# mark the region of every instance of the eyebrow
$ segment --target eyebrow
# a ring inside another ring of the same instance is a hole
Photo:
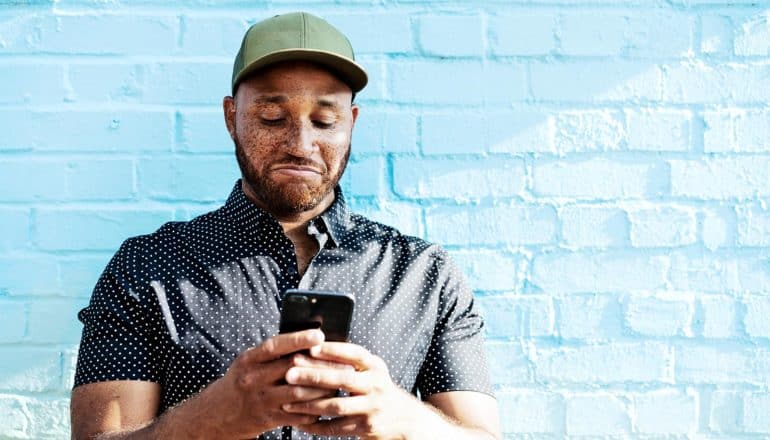
[[[326,99],[321,98],[317,102],[319,106],[329,108],[333,110],[338,110],[339,106],[336,102]]]
[[[256,103],[273,103],[277,104],[284,103],[289,99],[284,95],[262,95],[255,98],[254,101]]]

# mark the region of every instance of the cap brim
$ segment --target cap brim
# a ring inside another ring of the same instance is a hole
[[[241,80],[256,71],[269,65],[284,61],[308,61],[320,64],[328,68],[337,74],[351,89],[355,93],[363,89],[369,80],[366,71],[358,63],[334,53],[325,51],[308,49],[287,49],[270,53],[255,60],[243,68],[233,81],[233,94]]]

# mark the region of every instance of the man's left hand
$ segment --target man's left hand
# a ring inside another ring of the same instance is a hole
[[[306,402],[287,404],[283,406],[284,412],[337,417],[331,420],[319,421],[313,424],[300,426],[301,430],[318,435],[339,436],[358,436],[365,439],[377,439],[404,438],[409,430],[413,428],[414,417],[428,410],[423,404],[393,383],[384,361],[361,346],[350,343],[328,342],[310,349],[311,357],[332,362],[352,365],[355,369],[342,369],[320,368],[297,362],[297,366],[292,367],[285,373],[288,384],[331,389],[341,389],[350,393],[349,397],[324,398]]]

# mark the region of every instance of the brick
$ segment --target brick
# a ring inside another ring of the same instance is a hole
[[[497,56],[529,56],[546,55],[554,52],[556,48],[556,36],[555,32],[557,19],[556,14],[544,12],[519,11],[515,14],[507,14],[488,18],[489,38],[488,42],[491,53]]]
[[[705,247],[712,251],[722,248],[730,247],[734,246],[737,235],[736,215],[735,210],[727,207],[717,207],[703,212],[701,222],[701,230],[702,240]]]
[[[566,432],[570,435],[629,435],[631,428],[631,419],[625,404],[616,396],[602,394],[576,395],[566,399]]]
[[[177,146],[180,151],[195,153],[223,153],[234,154],[234,145],[226,127],[221,109],[215,110],[182,110],[178,117],[179,124],[177,128],[179,133]]]
[[[130,64],[75,64],[68,67],[68,81],[70,88],[70,100],[76,102],[138,102],[145,98],[144,91],[146,84],[145,66]]]
[[[419,29],[418,38],[419,45],[423,53],[434,56],[451,57],[478,57],[483,55],[484,51],[483,25],[481,15],[442,15],[432,14],[420,17],[418,24]],[[451,32],[452,38],[447,38],[447,32]]]
[[[628,28],[627,18],[623,14],[615,13],[591,12],[568,13],[561,17],[561,30],[559,35],[561,43],[561,54],[572,56],[609,56],[622,54],[625,45],[624,36]]]
[[[364,69],[368,75],[368,84],[363,90],[356,94],[355,101],[361,103],[369,103],[388,100],[391,100],[389,74],[387,69],[391,62],[387,62],[381,58],[372,56],[368,57],[365,55],[357,58],[356,60]]]
[[[26,405],[27,398],[14,395],[0,394],[0,437],[5,438],[29,438],[29,430],[31,422],[31,415]]]
[[[422,149],[427,154],[448,154],[479,153],[488,150],[492,152],[507,153],[530,152],[555,152],[554,143],[554,122],[552,117],[544,113],[524,110],[513,112],[485,112],[483,116],[463,114],[427,114],[422,117]]]
[[[693,433],[697,430],[698,414],[697,402],[694,395],[676,390],[660,390],[637,395],[633,399],[633,405],[636,415],[635,425],[638,432],[648,434],[668,435]]]
[[[736,303],[734,298],[722,295],[704,295],[699,301],[703,316],[703,326],[702,335],[707,338],[732,338],[737,335],[736,316]]]
[[[367,153],[413,153],[418,151],[417,118],[414,114],[406,113],[387,112],[374,110],[370,111],[368,108],[360,112],[353,131],[352,146],[354,152]]]
[[[683,346],[675,349],[675,374],[677,383],[716,384],[725,384],[757,381],[768,374],[761,374],[755,369],[752,348],[729,346]]]
[[[621,305],[616,295],[588,294],[581,295],[567,295],[555,301],[559,318],[557,322],[558,333],[561,338],[570,340],[593,341],[609,341],[614,340],[622,336],[623,326],[623,321]]]
[[[755,16],[742,21],[740,26],[735,28],[739,31],[735,34],[734,45],[734,54],[740,56],[767,56],[770,49],[770,28],[768,24],[767,14]]]
[[[609,110],[588,111],[583,110],[571,112],[560,112],[556,117],[555,138],[554,142],[556,150],[560,153],[598,151],[616,151],[621,149],[626,136],[621,114],[615,111]]]
[[[770,243],[770,233],[767,228],[770,227],[770,211],[760,206],[748,205],[736,206],[737,216],[737,243],[743,247],[767,247]]]
[[[59,271],[62,287],[65,295],[73,297],[89,297],[93,288],[101,273],[106,266],[112,255],[105,252],[102,256],[79,256],[75,258],[59,260]]]
[[[383,195],[388,192],[388,187],[386,183],[386,177],[387,169],[383,157],[373,157],[361,158],[353,157],[349,162],[345,172],[340,182],[346,195],[357,196],[365,196],[374,197]]]
[[[691,301],[678,295],[663,296],[633,295],[628,298],[625,305],[625,321],[629,329],[638,334],[649,336],[691,336],[691,330],[689,326],[693,313],[693,306]]]
[[[658,343],[626,343],[616,342],[611,344],[588,346],[573,348],[540,349],[534,362],[536,380],[561,383],[580,384],[592,383],[596,384],[666,382],[672,379],[668,370],[671,360],[666,346]]]
[[[455,200],[476,199],[486,197],[504,198],[519,195],[526,187],[526,172],[523,160],[515,159],[488,158],[463,160],[395,158],[393,162],[393,183],[395,193],[402,197],[422,199],[441,198],[451,198]],[[473,181],[473,186],[467,183]]]
[[[650,290],[663,288],[666,284],[666,277],[668,266],[666,258],[616,252],[595,253],[544,254],[535,256],[532,263],[532,283],[540,289],[549,293],[613,292],[631,290]]]
[[[533,167],[533,192],[539,196],[548,196],[603,199],[654,198],[664,193],[667,179],[665,167],[654,163],[629,163],[599,158],[579,161],[553,160],[543,160],[535,163]]]
[[[374,54],[391,53],[408,53],[413,51],[412,43],[411,14],[405,13],[391,13],[379,10],[377,14],[366,13],[360,14],[351,13],[339,14],[327,14],[322,17],[328,21],[343,32],[353,44],[357,55],[370,53]],[[440,31],[445,32],[447,28]]]
[[[535,152],[556,153],[555,142],[555,118],[551,115],[543,112],[526,110],[521,110],[510,113],[494,113],[486,115],[488,125],[485,145],[489,145],[490,152],[512,153]]]
[[[0,251],[9,250],[20,250],[29,247],[30,233],[30,214],[29,209],[9,208],[0,208],[0,228],[3,232],[0,236]]]
[[[766,434],[770,433],[770,419],[768,419],[767,414],[770,413],[770,393],[764,392],[756,392],[752,393],[747,393],[744,397],[744,401],[743,405],[744,411],[743,417],[744,431],[751,433],[761,433]]]
[[[527,97],[525,86],[525,68],[521,65],[497,63],[482,64],[474,61],[441,62],[437,61],[400,61],[389,62],[388,77],[390,79],[388,87],[395,102],[438,105],[447,104],[460,104],[464,106],[484,103],[493,104],[504,104],[521,101]]]
[[[527,354],[520,344],[512,342],[489,341],[486,345],[486,349],[489,365],[490,376],[494,385],[504,386],[509,385],[518,385],[531,382],[529,367],[529,363]]]
[[[58,266],[54,257],[43,255],[32,255],[28,256],[20,256],[0,257],[0,288],[12,296],[24,296],[58,294],[61,290],[58,274]]]
[[[708,428],[717,433],[733,433],[742,431],[743,423],[743,404],[742,393],[730,391],[725,391],[717,390],[711,396],[708,418]]]
[[[62,386],[62,390],[71,390],[74,386],[74,378],[77,366],[78,346],[77,344],[64,350],[63,355],[63,363]]]
[[[477,153],[486,151],[488,130],[485,118],[467,114],[456,114],[426,114],[421,117],[421,131],[422,135],[421,142],[423,151],[427,154],[450,154]]]
[[[154,111],[134,111],[128,110],[97,112],[75,111],[34,111],[0,110],[0,144],[16,148],[28,148],[43,151],[156,151],[170,151],[172,143],[172,119],[170,113]],[[39,128],[46,127],[45,131]]]
[[[64,71],[63,66],[51,63],[41,64],[12,63],[8,61],[4,61],[5,68],[0,72],[0,103],[13,104],[36,104],[59,103],[63,102],[67,95],[64,85]],[[2,27],[0,23],[0,38],[2,38]]]
[[[501,427],[504,432],[511,433],[559,434],[564,432],[564,423],[565,405],[563,397],[552,392],[533,390],[522,390],[518,391],[506,391],[498,393],[498,399],[500,407],[500,414],[515,415],[501,418]]]
[[[84,298],[71,300],[47,299],[32,302],[29,307],[29,325],[26,340],[33,343],[75,343],[80,340],[81,332],[81,326],[77,319],[77,312],[87,304],[87,300]]]
[[[27,321],[26,305],[22,302],[4,300],[0,299],[0,343],[14,343],[24,338]]]
[[[240,171],[234,154],[226,157],[219,156],[171,157],[156,157],[152,159],[140,160],[137,165],[138,192],[143,196],[160,200],[223,201],[227,196],[234,183],[240,176]]]
[[[745,298],[743,302],[745,309],[744,325],[746,333],[751,337],[758,338],[770,338],[770,324],[767,319],[770,314],[770,298],[762,296],[751,295]]]
[[[761,104],[770,100],[770,91],[763,87],[769,74],[770,65],[756,64],[721,63],[714,65],[706,64],[700,61],[688,61],[680,63],[661,66],[664,72],[662,85],[663,89],[663,94],[667,102],[682,104],[717,104],[722,105],[734,103],[740,103],[744,104],[755,103]]]
[[[680,58],[693,56],[693,42],[694,20],[691,15],[672,11],[666,11],[658,13],[635,13],[628,16],[628,28],[626,32],[626,52],[630,57],[649,58],[675,57]]]
[[[768,270],[768,263],[767,256],[750,256],[736,260],[738,282],[739,288],[744,293],[752,293],[767,294],[767,286],[770,286],[770,270]]]
[[[452,256],[465,275],[471,287],[476,290],[491,291],[513,290],[520,287],[522,281],[521,266],[525,263],[520,255],[512,255],[502,251],[472,250],[461,250],[452,252]]]
[[[58,390],[61,383],[61,354],[57,349],[37,347],[0,347],[0,359],[10,359],[14,361],[0,363],[0,391],[42,392]]]
[[[103,200],[112,201],[133,199],[135,195],[134,184],[134,160],[120,160],[75,160],[68,162],[67,170],[67,186],[69,198],[76,200]]]
[[[704,151],[710,153],[761,153],[770,151],[770,144],[765,137],[770,131],[770,112],[760,111],[748,111],[740,109],[729,109],[720,111],[704,112]]]
[[[733,28],[729,17],[713,15],[701,15],[701,42],[700,49],[702,53],[710,55],[725,56],[733,53]]]
[[[7,53],[44,53],[122,55],[167,55],[175,51],[176,43],[176,18],[170,15],[164,16],[150,16],[107,14],[101,13],[90,15],[66,15],[32,14],[15,17],[0,27],[0,33],[5,37],[3,50]],[[101,38],[92,38],[98,34]]]
[[[531,76],[531,88],[535,99],[544,101],[594,103],[603,102],[625,102],[631,100],[658,100],[663,96],[660,84],[661,73],[659,68],[643,62],[612,61],[567,61],[532,64],[530,68]]]
[[[597,247],[602,248],[627,246],[629,242],[629,225],[626,213],[621,209],[609,207],[585,205],[574,205],[563,208],[560,214],[562,229],[562,238],[565,245],[582,248],[590,248]]]
[[[627,138],[627,149],[638,151],[685,152],[691,149],[692,116],[690,111],[646,109],[638,110],[626,110]]]
[[[378,199],[373,203],[368,203],[363,206],[359,205],[353,206],[351,203],[351,208],[356,212],[361,214],[372,220],[394,227],[404,234],[421,237],[424,236],[422,221],[422,211],[419,206],[407,203],[387,201],[387,200]]]
[[[437,207],[426,210],[427,240],[448,245],[464,245],[475,244],[492,245],[497,244],[520,245],[539,245],[553,243],[556,237],[557,222],[555,210],[549,206],[514,205],[516,206],[478,207],[471,210],[467,207]],[[499,221],[506,218],[505,222]]]
[[[188,15],[181,15],[179,42],[179,53],[191,56],[214,56],[233,57],[239,48],[244,34],[250,24],[241,16],[236,17],[224,16],[210,16]]]
[[[726,258],[722,255],[694,254],[676,253],[671,256],[670,282],[672,287],[677,290],[683,290],[698,291],[706,293],[723,293],[727,291],[733,291],[740,288],[740,280],[738,270],[738,263],[735,259]]]
[[[3,159],[0,163],[0,201],[44,201],[59,200],[66,197],[66,163],[59,160],[39,160],[34,159]],[[31,180],[29,176],[36,176]]]
[[[154,231],[164,223],[171,220],[171,211],[139,209],[120,209],[98,210],[45,208],[38,211],[37,218],[37,229],[34,239],[40,248],[48,250],[116,250],[122,241],[131,236],[150,233]]]
[[[696,240],[697,227],[696,218],[692,211],[666,206],[659,206],[651,209],[630,210],[629,215],[630,222],[630,238],[632,246],[641,248],[654,247],[679,247],[694,244]]]
[[[70,423],[69,398],[38,397],[29,401],[27,405],[31,414],[35,414],[30,427],[31,438],[66,438],[70,436]]]
[[[485,318],[486,333],[489,338],[502,338],[507,339],[521,337],[545,337],[553,335],[554,313],[550,298],[543,296],[484,296],[477,299]]]
[[[149,104],[188,104],[221,105],[223,97],[231,94],[232,63],[228,62],[196,62],[158,63],[147,66],[145,95],[142,101]]]
[[[731,198],[745,199],[770,195],[770,180],[768,174],[770,163],[770,158],[759,156],[729,157],[715,159],[685,160],[673,160],[669,161],[671,173],[671,192],[673,196],[688,197],[707,200],[733,199]]]

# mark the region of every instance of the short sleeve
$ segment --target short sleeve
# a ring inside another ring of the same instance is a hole
[[[96,284],[88,306],[79,312],[78,317],[84,326],[78,354],[74,386],[97,382],[119,380],[140,380],[161,383],[162,365],[159,348],[162,335],[158,330],[158,313],[146,291],[142,291],[137,281],[138,268],[132,268],[129,264],[137,262],[137,252],[127,241],[112,259]]]
[[[417,378],[417,387],[423,399],[432,394],[449,391],[476,391],[492,395],[483,336],[483,320],[474,303],[473,295],[462,274],[448,256],[444,256],[439,266],[438,275],[441,288],[438,311],[439,315],[433,337],[425,359]]]

